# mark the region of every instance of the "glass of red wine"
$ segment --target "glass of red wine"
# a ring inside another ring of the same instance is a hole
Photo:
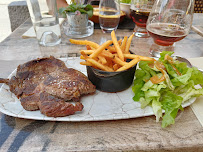
[[[147,27],[146,25],[147,30],[154,41],[150,49],[150,54],[155,57],[159,57],[160,56],[160,52],[165,51],[174,51],[174,46],[172,45],[176,42],[181,40],[187,36],[190,30],[192,24],[194,5],[194,0],[186,0],[182,1],[178,0],[156,0],[148,18],[147,23]]]
[[[130,16],[133,20],[133,21],[135,24],[134,32],[135,36],[142,38],[148,38],[150,36],[147,31],[146,28],[146,23],[151,10],[154,2],[154,0],[131,0],[130,12],[131,10]]]

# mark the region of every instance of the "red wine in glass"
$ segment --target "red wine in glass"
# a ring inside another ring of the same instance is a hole
[[[130,15],[136,25],[140,27],[144,27],[145,28],[146,27],[146,23],[150,12],[149,11],[145,11],[133,10],[131,8],[131,11]]]
[[[169,46],[174,44],[173,43],[181,40],[186,37],[187,33],[188,34],[186,30],[185,29],[180,27],[180,26],[176,24],[166,23],[152,23],[147,26],[147,29],[150,35],[154,40],[155,43],[159,45],[165,46]]]
[[[186,0],[182,1],[176,0],[156,0],[151,11],[147,21],[147,25],[146,28],[151,37],[153,38],[154,42],[151,46],[149,52],[152,56],[156,57],[160,57],[160,53],[163,51],[175,51],[175,48],[173,44],[185,38],[189,33],[192,23],[194,7],[194,0]]]
[[[154,3],[154,0],[131,0],[131,5],[130,7],[131,13],[130,15],[135,24],[134,33],[136,37],[145,38],[151,37],[150,36],[147,31],[146,29],[146,25],[148,18],[149,15],[151,10]]]

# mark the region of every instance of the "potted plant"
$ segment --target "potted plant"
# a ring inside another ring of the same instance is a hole
[[[69,26],[76,27],[86,27],[88,23],[88,18],[92,17],[93,13],[93,9],[92,5],[88,4],[87,5],[81,4],[73,3],[68,6],[69,7],[64,8],[60,8],[59,10],[59,14],[64,15],[62,16],[67,17],[68,22]]]
[[[120,0],[120,9],[125,12],[128,18],[130,18],[130,10],[131,0]]]

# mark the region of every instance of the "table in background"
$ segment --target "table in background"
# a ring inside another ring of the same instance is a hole
[[[178,114],[175,125],[173,125],[165,129],[161,129],[161,123],[156,123],[154,116],[133,119],[109,121],[89,122],[54,122],[29,120],[12,117],[0,113],[0,147],[2,151],[53,151],[87,151],[94,150],[125,151],[135,150],[142,151],[195,151],[193,152],[202,151],[203,147],[203,129],[190,107],[181,112]],[[29,19],[0,44],[0,77],[6,77],[20,64],[31,59],[52,55],[56,57],[60,57],[77,56],[80,49],[84,49],[86,47],[70,44],[67,37],[63,34],[61,44],[54,47],[40,47],[37,42],[37,40],[32,38],[28,39],[22,39],[21,35],[31,27],[31,23]],[[198,57],[203,56],[203,38],[192,30],[187,37],[181,41],[175,44],[175,54],[176,54],[186,57]],[[151,38],[145,39],[141,39],[134,37],[130,50],[140,55],[149,56],[148,51],[153,41]],[[111,39],[109,34],[103,34],[98,28],[91,37],[85,38],[100,44],[108,39]],[[116,34],[118,38],[131,35],[133,31],[125,30],[117,30]],[[199,25],[199,19],[203,18],[203,14],[195,14],[193,26],[198,27]]]
[[[193,21],[194,19],[193,24],[191,29],[200,35],[203,36],[203,15],[201,14],[195,14],[193,19]]]

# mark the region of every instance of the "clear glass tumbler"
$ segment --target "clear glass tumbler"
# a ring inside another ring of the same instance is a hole
[[[120,0],[100,0],[99,9],[99,20],[100,26],[103,32],[106,33],[110,33],[112,31],[117,29],[120,19]]]
[[[45,46],[54,46],[61,43],[61,32],[58,17],[57,9],[56,0],[27,0],[28,7],[36,35],[36,37],[40,45]]]
[[[186,0],[182,1],[178,0],[156,0],[153,7],[148,19],[147,24],[147,29],[149,33],[154,40],[154,44],[151,46],[150,50],[150,54],[153,56],[158,57],[160,56],[160,52],[165,51],[174,51],[173,43],[174,45],[174,43],[183,39],[187,36],[190,30],[192,24],[193,16],[194,4],[194,0]]]

